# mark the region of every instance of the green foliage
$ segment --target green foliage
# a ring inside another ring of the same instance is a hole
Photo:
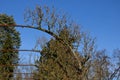
[[[80,74],[78,68],[77,62],[71,53],[70,49],[64,45],[59,42],[59,41],[55,39],[51,39],[43,49],[41,53],[41,56],[39,61],[37,62],[38,66],[37,65],[38,69],[38,73],[35,76],[35,78],[38,78],[35,80],[80,80],[80,78],[78,77]],[[72,41],[68,41],[70,40],[69,35],[69,31],[67,29],[63,29],[60,33],[60,35],[59,36],[63,38],[67,43],[71,44],[72,47]]]
[[[9,33],[11,35],[13,44],[14,46],[14,48],[18,49],[20,45],[20,39],[19,34],[20,36],[19,32],[16,31],[15,27],[11,26],[6,27],[2,26],[4,27],[0,27],[0,50],[2,47],[4,39],[5,41],[6,35],[7,34]],[[9,16],[5,14],[0,14],[0,23],[1,25],[4,24],[8,25],[15,24],[15,23],[12,16]]]
[[[2,76],[4,80],[9,80],[12,76],[13,78],[13,74],[12,74],[14,71],[15,67],[11,65],[13,64],[17,64],[19,59],[18,56],[18,52],[16,51],[11,51],[14,49],[18,49],[20,45],[20,39],[19,34],[14,27],[10,26],[7,27],[3,26],[4,27],[0,27],[0,50],[3,50],[1,51],[0,52],[0,65],[6,65],[4,66],[0,66],[0,73],[4,73],[2,74],[0,74],[1,78]],[[9,16],[8,16],[5,14],[0,14],[0,24],[4,24],[8,25],[15,24],[14,19],[13,21],[13,17]]]

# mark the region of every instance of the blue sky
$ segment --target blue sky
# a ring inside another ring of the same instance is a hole
[[[73,19],[79,24],[81,25],[83,30],[86,31],[90,32],[90,33],[92,36],[97,38],[96,42],[98,50],[99,49],[108,49],[106,50],[111,51],[116,48],[120,48],[120,10],[120,0],[0,0],[0,13],[5,13],[9,15],[13,15],[15,19],[16,23],[20,24],[24,24],[23,16],[24,12],[25,9],[29,7],[30,8],[35,8],[36,5],[43,5],[54,6],[57,10],[61,10],[67,13]],[[33,48],[36,42],[36,38],[37,39],[42,36],[47,35],[43,33],[38,31],[27,29],[25,29],[17,28],[18,31],[20,31],[22,40],[22,44],[21,48],[24,49],[29,49]]]

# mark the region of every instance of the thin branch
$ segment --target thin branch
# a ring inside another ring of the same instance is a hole
[[[116,69],[115,70],[110,77],[109,80],[113,80],[113,79],[118,72],[120,72],[120,66]]]
[[[13,51],[16,52],[20,51],[29,52],[42,52],[40,50],[36,50],[32,49],[31,50],[23,49],[17,50],[19,49],[6,49],[8,50],[4,49],[0,49],[0,52],[6,52],[11,51],[9,52]]]
[[[34,80],[34,78],[26,78],[16,77],[24,80]]]
[[[32,75],[36,73],[24,73],[22,72],[23,73],[20,72],[14,73],[10,72],[12,73],[8,72],[4,72],[1,74],[22,74],[27,75],[31,74]]]
[[[5,65],[0,64],[0,67],[6,67],[10,66],[8,67],[13,66],[36,66],[33,64],[13,64],[9,65],[11,64],[7,65],[9,64]]]

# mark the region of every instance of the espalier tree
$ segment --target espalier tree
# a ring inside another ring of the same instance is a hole
[[[18,59],[19,61],[18,55],[18,51],[12,51],[15,49],[19,49],[20,43],[20,39],[19,34],[20,36],[19,32],[16,31],[15,27],[8,26],[8,27],[3,26],[1,27],[0,28],[0,51],[1,49],[0,54],[0,74],[1,72],[0,77],[0,79],[7,80],[8,80],[13,77],[13,74],[15,67],[11,65],[18,64]],[[14,20],[12,16],[9,16],[5,14],[0,14],[0,23],[1,25],[5,24],[3,25],[8,25],[15,24]]]
[[[52,38],[52,39],[45,44],[42,48],[41,51],[37,50],[28,50],[26,51],[31,51],[40,52],[40,56],[41,55],[38,61],[36,61],[36,66],[37,68],[33,77],[36,80],[112,80],[117,79],[119,80],[120,71],[120,67],[119,62],[118,60],[117,64],[113,71],[110,70],[114,67],[111,66],[110,58],[106,55],[106,51],[96,51],[95,48],[95,44],[94,39],[92,39],[89,35],[84,32],[81,31],[80,25],[79,25],[74,22],[64,14],[57,11],[53,8],[50,8],[46,6],[42,7],[41,6],[37,6],[34,10],[28,9],[26,11],[25,16],[24,14],[26,24],[25,25],[21,25],[13,23],[6,22],[6,20],[0,18],[0,25],[1,29],[0,30],[1,33],[5,33],[11,31],[6,37],[4,37],[5,35],[4,34],[0,34],[0,36],[2,36],[1,40],[0,45],[2,45],[0,48],[2,49],[3,45],[4,45],[6,44],[8,40],[13,42],[13,48],[10,43],[11,49],[13,49],[11,48],[17,49],[19,45],[18,43],[21,41],[17,38],[14,39],[12,35],[11,37],[11,33],[14,33],[15,30],[10,30],[15,28],[13,27],[17,27],[28,28],[38,30],[48,34],[53,37]],[[119,60],[119,56],[120,51],[117,51],[117,59]],[[4,46],[5,50],[7,47],[8,46]],[[14,51],[18,51],[16,50],[12,50],[14,53]],[[9,39],[13,39],[14,40],[9,40]],[[18,39],[16,42],[15,39]],[[18,46],[16,46],[14,45],[18,45]],[[1,30],[4,29],[6,30]],[[4,44],[3,43],[4,40]]]

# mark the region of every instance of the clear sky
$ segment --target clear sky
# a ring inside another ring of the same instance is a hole
[[[73,19],[79,24],[81,25],[84,31],[88,31],[90,32],[92,36],[97,38],[96,42],[98,50],[99,49],[108,49],[106,50],[111,51],[116,48],[120,48],[120,0],[0,0],[0,13],[5,13],[9,15],[13,15],[17,24],[24,24],[23,16],[24,12],[25,9],[29,7],[30,8],[35,8],[36,5],[43,5],[54,6],[57,10],[61,10],[69,14],[71,17]],[[38,37],[46,35],[46,34],[34,30],[17,28],[18,31],[20,31],[22,40],[22,44],[21,48],[24,49],[29,49],[33,48],[36,42],[36,40]]]

